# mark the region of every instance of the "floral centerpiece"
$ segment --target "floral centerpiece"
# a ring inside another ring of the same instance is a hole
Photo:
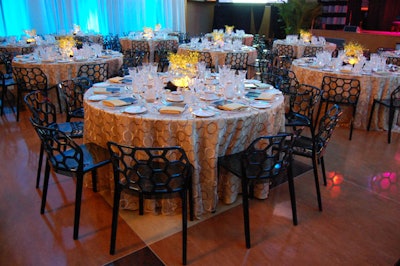
[[[73,49],[76,45],[75,39],[71,36],[65,36],[67,37],[63,37],[58,40],[58,44],[60,52],[64,58],[69,58],[67,57],[73,56]]]
[[[218,30],[220,31],[216,31],[212,32],[212,38],[215,46],[222,47],[224,43],[224,32],[223,34],[222,30]]]
[[[152,39],[154,37],[154,33],[152,28],[148,27],[144,27],[143,30],[143,37],[147,39]]]
[[[81,33],[81,27],[79,25],[75,24],[73,26],[73,35],[76,35]]]
[[[226,25],[225,26],[225,33],[229,35],[231,35],[233,32],[234,28],[233,24],[232,26]]]
[[[26,41],[29,45],[29,43],[33,43],[35,42],[35,38],[37,35],[36,30],[34,29],[30,29],[32,30],[24,30],[25,34],[27,34],[29,38],[26,39]]]
[[[190,79],[196,76],[197,69],[196,66],[198,62],[199,58],[199,52],[191,52],[187,54],[183,54],[169,53],[168,57],[169,61],[169,70],[174,76],[173,80],[173,84],[178,87],[188,87]]]
[[[303,42],[307,43],[311,42],[312,33],[308,31],[301,29],[300,32],[300,38]]]
[[[364,47],[360,44],[356,42],[352,41],[349,41],[351,42],[345,44],[344,47],[344,52],[343,57],[344,55],[343,61],[346,63],[353,65],[357,64],[363,55],[363,53]]]

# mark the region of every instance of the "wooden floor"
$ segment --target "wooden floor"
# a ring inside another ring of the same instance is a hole
[[[370,132],[355,130],[352,141],[348,141],[348,128],[337,128],[325,158],[329,179],[329,185],[322,188],[323,212],[317,211],[317,204],[311,171],[297,178],[295,182],[299,222],[298,226],[292,226],[288,190],[285,184],[273,189],[268,200],[251,200],[250,207],[252,249],[245,249],[241,205],[189,228],[188,235],[188,264],[193,265],[387,265],[394,265],[400,257],[400,133],[394,133],[391,145],[386,143],[386,132]],[[12,113],[0,117],[0,265],[104,265],[146,246],[121,218],[119,223],[116,255],[112,256],[108,254],[111,222],[111,208],[99,193],[94,193],[89,189],[84,189],[79,239],[74,241],[72,235],[75,184],[72,179],[53,175],[49,189],[48,202],[45,214],[39,215],[41,188],[35,190],[35,183],[39,145],[38,139],[27,119],[28,111],[22,111],[20,122],[15,122],[15,117]],[[166,265],[181,265],[181,234],[179,233],[150,245],[150,249]],[[148,265],[145,259],[140,259],[134,265]]]

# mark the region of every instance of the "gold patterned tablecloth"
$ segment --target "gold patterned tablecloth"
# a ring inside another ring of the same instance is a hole
[[[211,49],[193,48],[190,47],[190,44],[181,44],[178,49],[178,54],[188,54],[193,51],[200,52],[210,52],[212,59],[212,66],[216,66],[224,65],[225,63],[225,58],[228,52],[229,53],[236,52],[243,53],[247,53],[248,55],[248,60],[247,65],[253,65],[257,58],[257,51],[255,48],[248,46],[242,46],[242,49],[238,50],[225,50],[220,48],[216,49],[215,48]]]
[[[361,91],[357,107],[354,123],[354,128],[367,129],[368,120],[373,102],[374,99],[386,98],[390,98],[390,93],[400,85],[400,73],[388,73],[363,75],[358,73],[345,73],[332,71],[328,71],[321,69],[312,68],[298,63],[303,62],[299,60],[293,60],[292,69],[300,83],[309,84],[321,88],[322,81],[324,76],[329,76],[359,79],[361,86]],[[388,110],[380,105],[375,107],[374,114],[371,124],[371,130],[387,130],[388,120]],[[344,116],[340,119],[344,122],[349,122],[350,112],[345,112],[350,110],[344,110]]]
[[[108,141],[137,146],[171,146],[178,145],[183,147],[195,168],[193,179],[195,210],[196,217],[200,217],[205,212],[215,212],[219,197],[227,204],[234,202],[239,192],[240,184],[239,178],[222,173],[218,179],[217,172],[217,161],[219,156],[240,151],[246,148],[255,138],[265,135],[275,134],[284,129],[284,113],[283,96],[278,96],[270,108],[264,109],[249,108],[239,111],[217,111],[216,116],[205,118],[197,118],[192,115],[191,99],[190,92],[185,92],[185,101],[189,106],[183,114],[177,115],[160,114],[152,104],[144,104],[148,110],[145,114],[134,115],[122,113],[123,108],[114,108],[106,107],[100,102],[92,102],[87,99],[93,93],[91,88],[85,95],[85,142],[93,142],[105,147]],[[258,193],[262,197],[268,197],[269,186],[263,186]],[[113,178],[110,170],[107,176],[110,185]]]
[[[40,60],[34,60],[23,58],[14,58],[12,63],[13,67],[28,67],[26,68],[36,67],[40,68],[46,75],[48,80],[48,85],[53,86],[64,80],[72,79],[76,77],[80,66],[89,64],[108,63],[108,75],[109,77],[117,75],[122,65],[122,54],[117,52],[116,51],[113,55],[106,58],[95,58],[86,60],[74,61],[72,57],[69,61],[60,60],[56,60],[53,62],[43,62],[39,59]]]
[[[304,44],[299,44],[301,43],[296,44],[288,43],[284,40],[275,40],[273,43],[273,50],[276,50],[278,45],[282,44],[286,45],[290,45],[293,47],[294,51],[295,58],[299,58],[303,57],[303,54],[306,46],[312,46],[319,47],[323,47],[323,50],[331,53],[336,50],[337,45],[333,43],[328,42],[324,45]]]

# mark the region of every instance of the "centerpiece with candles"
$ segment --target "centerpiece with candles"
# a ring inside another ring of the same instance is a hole
[[[355,66],[353,65],[357,64],[362,57],[363,55],[363,51],[364,49],[362,45],[356,42],[352,41],[349,42],[344,45],[343,62]]]
[[[152,28],[148,27],[144,27],[143,30],[143,37],[146,39],[152,39],[154,36],[154,32]]]
[[[24,30],[25,34],[29,35],[28,36],[27,40],[26,38],[26,42],[27,44],[34,43],[35,43],[36,39],[35,41],[35,37],[37,36],[36,30],[34,29],[30,29],[32,30]]]
[[[312,36],[311,32],[301,29],[300,32],[300,39],[305,43],[309,43],[311,42],[311,38]]]
[[[64,60],[65,59],[66,59],[74,55],[73,50],[73,49],[75,46],[76,45],[75,40],[72,36],[67,36],[59,39],[58,42],[59,50]]]
[[[196,76],[197,72],[197,65],[199,58],[199,52],[190,52],[187,54],[183,54],[169,53],[168,57],[170,65],[169,66],[169,72],[173,74],[172,82],[175,86],[183,88],[187,88],[190,80]]]
[[[213,45],[217,47],[222,47],[224,44],[224,32],[223,34],[222,30],[216,30],[212,32]]]
[[[232,26],[226,25],[225,25],[225,34],[230,35],[233,33],[234,28],[233,24]]]

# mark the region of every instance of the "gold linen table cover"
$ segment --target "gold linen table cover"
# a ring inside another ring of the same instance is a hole
[[[229,38],[233,40],[239,39],[242,40],[242,44],[247,46],[251,46],[253,45],[254,35],[250,34],[245,34],[242,36],[235,35],[229,36],[224,36],[224,40],[227,40],[225,39]],[[213,37],[213,35],[212,33],[208,33],[204,36],[208,38],[208,40],[212,41]]]
[[[128,145],[149,147],[154,146],[169,146],[180,145],[186,152],[189,159],[194,166],[193,182],[195,213],[196,217],[200,217],[205,212],[215,212],[219,197],[226,204],[234,203],[240,190],[240,179],[223,172],[218,179],[217,172],[217,163],[218,157],[227,154],[238,152],[244,149],[256,138],[260,136],[275,134],[284,129],[284,107],[282,95],[276,97],[268,109],[258,109],[250,107],[239,111],[216,111],[216,116],[205,118],[199,118],[192,115],[193,110],[190,103],[191,96],[188,90],[184,95],[188,107],[181,115],[160,114],[152,104],[143,102],[148,111],[142,114],[133,115],[124,113],[124,107],[114,108],[105,106],[100,102],[89,101],[88,97],[93,95],[93,88],[87,91],[84,97],[85,118],[84,135],[84,142],[93,142],[105,148],[108,141],[112,141]],[[269,184],[258,187],[255,193],[258,198],[268,198]],[[107,175],[108,180],[105,185],[113,191],[113,177],[111,167]],[[176,204],[169,202],[161,208],[176,208]],[[121,201],[121,207],[131,208]],[[171,213],[171,210],[162,210],[163,213]]]
[[[39,59],[37,60],[27,59],[23,57],[20,58],[16,57],[14,58],[12,63],[13,67],[22,67],[27,68],[38,67],[44,72],[47,77],[48,82],[48,86],[52,86],[56,85],[60,82],[71,79],[76,78],[80,67],[83,65],[97,64],[102,63],[108,63],[108,77],[117,76],[122,65],[123,58],[121,53],[115,51],[112,55],[96,58],[90,58],[86,60],[80,60],[76,61],[72,58],[67,60],[55,60],[50,62],[46,61],[44,62]]]
[[[358,79],[360,82],[361,90],[358,102],[354,123],[355,128],[363,129],[367,128],[369,116],[374,99],[386,98],[390,98],[390,93],[400,85],[400,72],[392,73],[388,72],[367,74],[355,73],[346,73],[334,71],[322,68],[315,68],[305,65],[301,59],[293,60],[292,69],[300,83],[303,83],[315,86],[321,89],[322,81],[324,76],[332,76],[337,77]],[[388,109],[380,105],[376,105],[374,112],[374,115],[371,122],[371,130],[387,130],[388,120]],[[351,114],[350,109],[345,107],[341,120],[341,124],[348,123],[349,125]]]
[[[154,62],[154,53],[158,48],[162,48],[169,51],[177,51],[179,44],[179,39],[173,36],[169,36],[165,38],[153,38],[149,39],[143,38],[135,38],[135,39],[127,37],[123,37],[119,38],[121,46],[122,51],[130,50],[137,51],[135,50],[149,52],[149,58],[150,62]]]
[[[277,48],[277,46],[281,44],[286,45],[290,45],[292,46],[294,50],[294,54],[295,58],[301,58],[303,57],[304,51],[306,46],[319,47],[323,47],[323,50],[331,53],[334,52],[337,46],[337,45],[333,43],[328,42],[327,41],[325,45],[307,44],[296,43],[296,44],[286,42],[286,40],[275,40],[273,43],[273,50],[274,52]]]
[[[254,64],[257,58],[257,50],[253,47],[248,46],[244,46],[239,50],[225,50],[221,48],[212,48],[208,49],[196,48],[192,48],[191,49],[190,44],[180,44],[178,50],[178,54],[188,54],[191,52],[208,52],[211,54],[212,60],[212,66],[218,66],[223,65],[225,64],[225,60],[227,53],[231,53],[235,52],[242,53],[247,53],[248,55],[248,60],[247,65],[251,65]]]

